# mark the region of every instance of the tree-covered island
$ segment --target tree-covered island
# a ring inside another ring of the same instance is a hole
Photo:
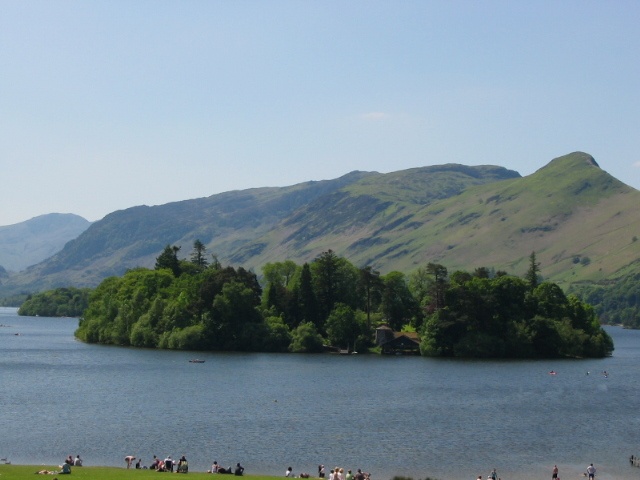
[[[328,250],[304,266],[288,261],[266,264],[263,269],[264,290],[255,274],[242,268],[222,267],[214,255],[208,262],[203,244],[197,240],[189,260],[178,260],[179,247],[168,245],[157,259],[155,269],[133,268],[123,276],[107,278],[93,291],[76,333],[77,338],[87,342],[139,347],[211,351],[320,352],[328,345],[359,352],[374,350],[374,330],[383,324],[396,331],[406,330],[419,333],[421,354],[427,356],[503,358],[605,357],[613,352],[613,340],[601,327],[593,309],[573,295],[566,296],[557,284],[539,281],[538,266],[533,252],[525,279],[480,267],[471,273],[458,270],[449,275],[444,265],[428,264],[407,277],[401,271],[381,275],[371,267],[359,268]]]
[[[28,295],[18,310],[18,315],[33,316],[62,317],[80,317],[86,309],[88,305],[91,289],[88,288],[62,287],[31,295]]]

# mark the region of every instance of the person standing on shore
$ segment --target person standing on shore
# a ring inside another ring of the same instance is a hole
[[[135,456],[129,455],[125,457],[125,461],[128,469],[132,466],[131,465],[136,458]]]
[[[587,468],[587,473],[586,471],[589,480],[594,480],[596,470],[592,462]]]
[[[558,468],[555,464],[552,470],[552,479],[554,479],[554,480],[558,478]]]

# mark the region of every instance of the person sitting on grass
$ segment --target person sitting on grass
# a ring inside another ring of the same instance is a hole
[[[177,468],[177,473],[188,473],[188,463],[185,456],[183,455],[179,460]]]

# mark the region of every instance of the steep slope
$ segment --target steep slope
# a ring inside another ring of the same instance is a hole
[[[179,256],[187,258],[197,238],[224,263],[259,270],[264,263],[289,259],[299,263],[310,260],[329,248],[359,266],[370,265],[385,273],[395,269],[407,273],[432,261],[446,266],[450,271],[486,266],[521,275],[526,271],[529,254],[535,250],[544,277],[564,285],[584,281],[596,281],[640,270],[640,242],[636,242],[640,226],[640,193],[602,171],[590,155],[578,152],[557,158],[527,178],[501,167],[449,165],[413,169],[386,174],[355,172],[335,180],[308,183],[282,188],[265,188],[224,193],[205,198],[152,207],[141,206],[113,213],[96,223],[53,257],[17,275],[10,275],[0,287],[0,294],[28,289],[32,291],[60,285],[93,286],[108,275],[118,275],[135,266],[151,266],[166,244],[183,246]]]
[[[420,168],[388,174],[353,172],[338,179],[319,182],[310,182],[283,188],[266,188],[229,192],[204,198],[151,207],[142,206],[112,213],[94,225],[55,256],[4,282],[0,293],[49,288],[60,285],[94,286],[107,276],[120,275],[129,268],[140,266],[152,267],[157,256],[167,244],[183,246],[180,256],[187,257],[195,240],[199,239],[206,245],[208,252],[216,254],[222,262],[254,268],[259,271],[264,256],[279,260],[286,258],[309,260],[333,244],[333,238],[356,225],[367,225],[371,215],[381,208],[399,209],[402,204],[421,205],[457,194],[470,186],[520,176],[515,172],[499,167],[470,167],[459,165]],[[288,231],[301,220],[306,221],[305,232],[295,234],[296,249],[286,242],[276,245],[256,239]],[[387,221],[382,217],[381,226]]]
[[[139,206],[112,213],[93,225],[56,255],[43,262],[7,279],[0,288],[0,294],[14,293],[24,290],[39,290],[62,285],[85,286],[94,286],[107,276],[120,275],[128,269],[140,266],[152,267],[157,256],[167,244],[183,246],[182,257],[188,256],[194,241],[198,239],[207,245],[209,252],[219,254],[224,261],[227,253],[241,247],[267,231],[298,208],[319,197],[372,174],[365,172],[353,172],[337,179],[305,183],[283,188],[262,188],[228,192],[203,198],[178,202],[157,206]]]
[[[582,153],[575,153],[554,160],[545,167],[525,178],[506,181],[495,185],[469,189],[457,198],[447,200],[416,214],[415,222],[422,222],[422,226],[416,229],[413,236],[403,235],[406,249],[411,249],[411,253],[403,256],[405,268],[429,261],[441,263],[451,268],[465,268],[488,266],[505,269],[513,273],[525,273],[527,266],[527,256],[534,250],[542,266],[542,275],[560,283],[587,280],[598,280],[618,273],[639,257],[640,247],[633,239],[640,228],[640,213],[635,207],[640,200],[640,192],[625,185],[601,170],[590,156]]]
[[[357,262],[370,263],[365,254],[373,247],[388,243],[383,232],[393,237],[401,227],[411,224],[411,218],[418,209],[458,195],[470,187],[521,177],[518,173],[501,167],[489,166],[472,167],[453,164],[418,168],[367,177],[338,191],[320,198],[296,212],[266,236],[247,246],[231,257],[231,262],[261,265],[269,261],[277,261],[284,257],[299,261],[306,261],[329,248]],[[383,260],[375,265],[384,270],[388,267]]]
[[[67,242],[76,238],[90,226],[91,222],[77,215],[53,213],[52,214],[42,215],[17,224],[6,226],[0,226],[0,265],[9,271],[19,271],[45,260],[62,249]]]
[[[512,178],[468,188],[459,194],[421,204],[416,194],[394,199],[373,176],[333,194],[337,201],[327,206],[315,203],[282,224],[282,228],[259,240],[264,252],[256,263],[261,264],[286,257],[301,261],[329,247],[358,265],[371,265],[384,272],[394,270],[409,272],[430,262],[441,263],[451,270],[487,266],[521,275],[526,271],[529,253],[535,251],[541,264],[543,276],[563,284],[587,280],[599,280],[639,267],[640,245],[634,239],[640,229],[640,213],[637,209],[640,193],[602,171],[591,156],[578,152],[555,159],[532,175],[522,178]],[[341,206],[349,203],[362,214],[357,221],[340,222]],[[320,217],[326,223],[318,230],[315,212],[330,208],[330,218]],[[373,184],[373,193],[370,199],[363,185]],[[314,235],[315,230],[323,231],[322,236]],[[238,256],[246,262],[250,258]]]

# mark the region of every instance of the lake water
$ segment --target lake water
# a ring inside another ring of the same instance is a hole
[[[146,350],[82,344],[72,336],[78,320],[18,317],[14,309],[0,308],[0,456],[14,463],[58,465],[66,456],[80,454],[86,464],[124,466],[124,455],[136,455],[148,466],[153,455],[187,456],[191,470],[207,470],[215,459],[225,467],[241,461],[247,472],[283,475],[289,465],[296,472],[316,473],[318,464],[370,471],[374,480],[389,480],[393,475],[473,480],[495,468],[502,479],[550,478],[552,465],[558,464],[561,478],[580,478],[589,462],[596,464],[599,480],[639,478],[640,469],[629,466],[629,455],[640,455],[640,331],[607,328],[617,347],[612,357],[599,360],[569,361],[468,361],[358,355],[221,354]],[[198,364],[187,361],[197,356],[207,362]]]

